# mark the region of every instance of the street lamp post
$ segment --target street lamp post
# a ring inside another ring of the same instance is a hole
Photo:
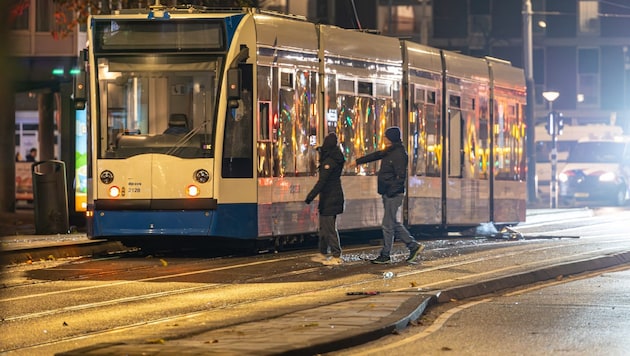
[[[523,8],[522,13],[523,21],[523,41],[524,71],[526,83],[526,110],[525,114],[526,132],[527,142],[526,140],[527,152],[527,189],[528,201],[532,203],[537,201],[537,192],[535,179],[536,175],[535,133],[535,117],[534,112],[535,100],[533,72],[532,25],[532,9],[531,0],[523,0]]]
[[[560,93],[556,91],[546,91],[541,94],[549,102],[548,131],[552,138],[551,161],[550,199],[550,208],[554,209],[557,208],[558,193],[557,176],[557,136],[559,133],[558,120],[553,110],[553,102],[559,97]]]

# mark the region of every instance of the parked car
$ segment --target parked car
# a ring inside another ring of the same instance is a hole
[[[630,137],[619,137],[608,139],[582,139],[570,151],[566,164],[560,171],[558,177],[560,202],[566,204],[572,204],[578,201],[594,201],[610,203],[620,206],[625,204],[629,197],[630,179]]]

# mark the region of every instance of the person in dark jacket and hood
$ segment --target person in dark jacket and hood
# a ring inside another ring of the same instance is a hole
[[[337,137],[335,133],[331,133],[326,136],[322,146],[318,148],[320,157],[319,174],[318,181],[306,197],[305,203],[310,204],[319,194],[319,202],[318,206],[319,214],[319,248],[320,254],[314,257],[313,261],[322,263],[326,265],[338,265],[342,263],[341,254],[342,254],[339,237],[336,224],[336,216],[344,211],[344,196],[340,178],[345,160],[344,156],[338,146]],[[328,255],[330,249],[331,256]]]
[[[382,264],[391,262],[390,254],[395,237],[403,241],[409,250],[409,255],[406,261],[410,263],[415,263],[419,253],[424,249],[424,245],[417,243],[405,227],[398,221],[397,214],[402,204],[405,192],[405,185],[407,174],[408,157],[402,142],[400,127],[392,126],[385,131],[385,148],[356,159],[355,163],[350,166],[367,163],[381,159],[381,164],[377,179],[378,192],[382,197],[384,208],[384,214],[382,222],[383,238],[383,247],[378,258],[372,260],[373,263]]]

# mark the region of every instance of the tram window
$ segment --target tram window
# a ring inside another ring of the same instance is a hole
[[[376,98],[363,96],[345,95],[338,95],[336,99],[338,116],[337,121],[337,127],[336,131],[340,138],[340,142],[346,159],[348,161],[383,148],[384,144],[382,134],[388,126],[395,122],[390,109],[392,106],[392,98]],[[378,165],[375,161],[357,168],[356,173],[371,175],[376,173]],[[379,118],[385,118],[383,121]]]
[[[274,176],[282,176],[309,175],[315,173],[317,156],[315,148],[317,143],[316,137],[317,127],[315,112],[311,112],[317,105],[317,98],[311,90],[317,86],[311,83],[317,79],[317,73],[306,70],[298,70],[291,76],[296,79],[292,89],[284,88],[279,88],[279,95],[277,125],[277,134],[273,136],[277,139],[274,146]],[[277,120],[274,116],[274,126]]]
[[[463,162],[462,158],[463,152],[463,127],[462,127],[464,119],[460,110],[451,110],[449,120],[449,161],[448,167],[449,169],[449,177],[462,177],[462,166]]]
[[[461,96],[451,95],[449,97],[449,103],[450,107],[459,108],[461,108]]]
[[[381,97],[391,97],[391,85],[387,84],[380,83],[376,83],[375,85],[376,93],[375,95]]]
[[[259,132],[257,147],[258,155],[258,166],[257,164],[258,177],[271,177],[271,154],[272,146],[270,140],[269,130],[270,120],[270,102],[259,102],[258,122]]]
[[[338,84],[338,92],[340,93],[355,94],[355,82],[356,81],[352,80],[339,79]]]
[[[368,82],[361,82],[361,80],[358,84],[358,93],[360,94],[372,96],[373,94],[373,84]]]
[[[423,89],[416,89],[415,92],[415,102],[417,103],[421,103],[425,102],[425,90]]]
[[[258,125],[259,129],[259,140],[265,140],[265,141],[270,139],[269,131],[270,119],[270,102],[260,102],[259,107],[259,113],[258,117],[259,119]]]
[[[495,176],[497,180],[520,180],[525,178],[524,173],[525,158],[524,153],[525,137],[520,134],[522,125],[522,112],[514,105],[509,104],[500,98],[495,103],[495,111],[497,114],[495,120],[497,122],[495,134]]]
[[[264,66],[259,66],[257,74],[258,79],[257,84],[258,82],[258,99],[262,101],[270,101],[271,99],[272,86],[271,85],[271,68]]]
[[[441,148],[441,126],[437,114],[435,105],[427,105],[419,103],[414,106],[414,114],[417,118],[412,126],[412,138],[411,136],[413,151],[413,174],[420,176],[427,176],[436,177],[440,176]]]
[[[426,105],[426,149],[427,153],[426,162],[426,172],[427,176],[439,177],[441,174],[441,160],[442,144],[441,139],[442,135],[441,133],[442,127],[440,117],[436,105]]]
[[[434,91],[428,91],[427,94],[427,102],[430,103],[435,104],[436,102],[436,92]]]
[[[252,65],[242,64],[238,67],[242,70],[242,83],[239,107],[228,111],[226,119],[226,124],[224,136],[223,156],[222,165],[222,177],[227,178],[253,178],[253,140],[252,89],[253,85],[252,80]]]
[[[281,87],[288,88],[293,88],[293,73],[283,72],[281,74]]]

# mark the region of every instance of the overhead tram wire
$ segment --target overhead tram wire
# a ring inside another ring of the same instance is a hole
[[[352,7],[355,20],[357,26],[359,30],[363,30],[358,16],[354,0],[350,0]]]

